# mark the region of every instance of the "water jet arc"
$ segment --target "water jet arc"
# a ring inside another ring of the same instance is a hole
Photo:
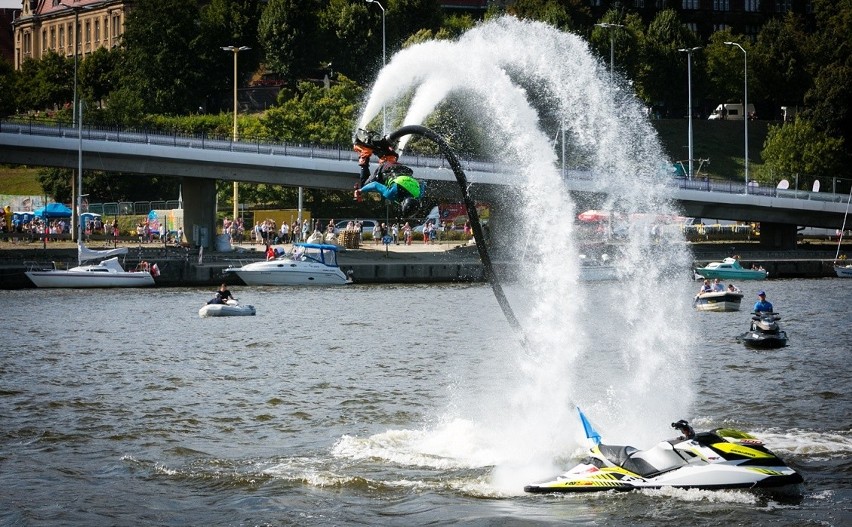
[[[475,204],[468,191],[468,182],[465,174],[457,157],[443,138],[431,129],[420,125],[406,125],[391,133],[387,138],[392,144],[405,135],[419,135],[435,142],[449,163],[459,185],[471,225],[478,252],[485,271],[485,276],[490,285],[505,316],[510,324],[518,333],[526,348],[526,339],[522,328],[512,309],[493,268],[492,262],[485,243],[484,234]]]

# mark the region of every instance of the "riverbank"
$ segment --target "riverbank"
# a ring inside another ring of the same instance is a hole
[[[368,242],[356,249],[340,250],[339,265],[346,272],[351,271],[357,283],[430,283],[484,280],[484,272],[475,246],[454,241],[431,244],[416,241],[411,245],[378,245]],[[235,283],[236,277],[225,277],[222,271],[230,266],[238,266],[264,258],[263,246],[255,244],[241,244],[228,252],[200,251],[196,248],[169,246],[157,243],[143,244],[125,243],[129,250],[124,260],[126,268],[133,268],[143,261],[157,264],[161,274],[156,279],[157,286],[205,286],[218,284],[223,281]],[[759,265],[768,270],[770,278],[814,278],[835,276],[832,268],[837,246],[827,243],[802,244],[796,251],[764,251],[755,243],[690,243],[696,268],[732,255],[739,256],[744,266]],[[29,269],[56,266],[61,268],[76,265],[76,245],[68,240],[47,243],[2,241],[0,245],[0,289],[14,289],[34,287],[24,273]],[[497,267],[514,264],[496,255],[494,262]],[[617,255],[617,245],[597,249]],[[844,252],[849,253],[852,247],[844,247]]]

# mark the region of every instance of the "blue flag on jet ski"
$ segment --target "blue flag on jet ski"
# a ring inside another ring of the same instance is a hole
[[[577,409],[584,428],[585,433],[587,437],[593,441],[595,445],[600,444],[601,440],[601,436],[593,427],[585,415],[578,406]]]

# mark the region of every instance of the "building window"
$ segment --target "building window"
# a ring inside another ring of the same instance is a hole
[[[118,37],[120,34],[120,18],[118,15],[114,15],[112,19],[112,35],[114,39]]]
[[[86,21],[85,26],[85,43],[90,45],[91,41],[91,25],[90,21]]]
[[[43,56],[47,48],[47,31],[43,29],[42,33],[41,54]]]
[[[591,0],[591,6],[596,7],[600,7],[602,3],[602,0]]]
[[[728,28],[728,25],[724,23],[716,23],[718,24],[714,24],[714,32],[724,30]]]
[[[696,34],[698,33],[698,28],[697,23],[693,22],[689,22],[684,25],[692,32]]]
[[[760,9],[760,0],[745,0],[744,8],[746,12],[758,12]]]
[[[714,0],[713,7],[714,11],[730,11],[730,0]]]
[[[644,8],[645,6],[645,1],[643,0],[634,0],[634,7],[637,8]]]
[[[64,52],[65,44],[65,30],[64,26],[60,26],[59,28],[59,32],[58,36],[59,40],[59,49]]]
[[[682,0],[682,9],[687,10],[695,10],[700,8],[700,0]]]
[[[100,42],[100,22],[99,20],[95,20],[94,25],[94,39],[96,44]]]
[[[51,27],[50,32],[50,49],[55,51],[56,47],[56,31],[55,27]]]
[[[105,16],[103,20],[104,38],[106,42],[109,38],[109,20],[107,16]]]
[[[656,0],[655,5],[656,9],[665,9],[667,6],[667,0]]]
[[[778,13],[785,13],[789,11],[791,7],[792,0],[775,0],[776,7],[775,11]]]

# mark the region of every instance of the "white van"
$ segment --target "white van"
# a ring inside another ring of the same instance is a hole
[[[744,120],[743,105],[739,103],[724,103],[718,105],[708,118],[710,120]],[[752,120],[756,117],[755,109],[753,104],[748,104],[748,114]]]

